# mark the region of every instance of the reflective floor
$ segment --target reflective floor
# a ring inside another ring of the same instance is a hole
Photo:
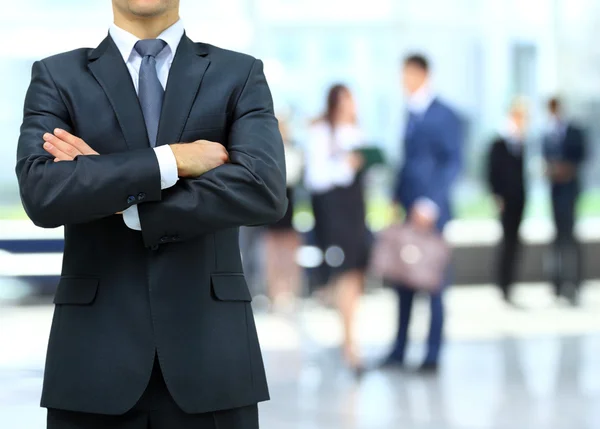
[[[332,345],[339,340],[339,326],[334,312],[308,302],[299,316],[294,318],[261,314],[257,318],[268,370],[273,400],[261,407],[262,429],[600,429],[600,285],[588,285],[582,308],[576,310],[552,302],[544,286],[524,286],[518,295],[526,310],[510,309],[498,302],[496,292],[488,287],[454,289],[449,296],[448,344],[442,369],[438,376],[423,377],[409,371],[399,372],[371,371],[358,381],[340,364],[339,353]],[[35,429],[44,427],[45,412],[38,408],[43,356],[51,308],[46,306],[24,308],[0,307],[0,429]],[[383,290],[365,298],[361,311],[359,334],[366,361],[374,363],[384,354],[386,345],[393,333],[394,308],[392,296]],[[415,342],[410,354],[411,362],[417,363],[422,354],[421,341],[427,317],[424,303],[419,303],[412,332]]]

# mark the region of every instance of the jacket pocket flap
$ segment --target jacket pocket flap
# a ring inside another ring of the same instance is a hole
[[[71,277],[62,277],[58,285],[54,300],[54,304],[91,304],[95,299],[99,282],[99,279],[95,278]]]
[[[212,289],[217,300],[224,301],[243,301],[248,302],[252,301],[252,298],[243,274],[231,273],[217,273],[211,275]]]

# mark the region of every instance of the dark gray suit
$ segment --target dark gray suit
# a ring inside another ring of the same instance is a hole
[[[43,407],[113,415],[123,414],[134,406],[148,385],[156,354],[168,389],[178,406],[187,413],[202,413],[246,406],[268,399],[268,390],[247,287],[242,271],[238,240],[238,226],[267,224],[279,220],[287,209],[283,147],[261,62],[252,57],[193,42],[184,35],[171,66],[156,145],[205,139],[225,144],[232,161],[195,179],[181,179],[174,187],[161,191],[159,165],[149,142],[142,114],[130,75],[112,39],[108,36],[97,49],[80,49],[35,62],[25,106],[16,167],[24,208],[36,225],[49,228],[65,225],[65,248],[62,275],[55,299],[56,308],[50,336],[42,400]],[[99,152],[100,156],[79,156],[75,161],[55,163],[42,147],[42,135],[58,127],[74,133]],[[138,203],[142,233],[127,228],[118,212]]]

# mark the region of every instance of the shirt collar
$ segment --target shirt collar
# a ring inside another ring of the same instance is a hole
[[[428,83],[425,83],[415,92],[409,97],[407,105],[408,109],[411,113],[420,114],[424,114],[429,108],[434,101],[435,97]]]
[[[135,45],[140,39],[132,34],[114,24],[112,24],[109,30],[109,34],[115,43],[125,62],[128,61],[133,51]],[[171,51],[172,55],[174,55],[180,42],[180,41],[184,34],[184,28],[182,20],[179,20],[161,33],[157,38],[166,42]]]
[[[549,123],[549,128],[550,132],[552,132],[565,133],[568,126],[568,125],[561,117],[552,115],[550,118]]]

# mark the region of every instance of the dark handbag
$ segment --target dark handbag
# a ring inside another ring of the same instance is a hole
[[[420,291],[432,293],[438,292],[444,281],[451,256],[451,249],[442,236],[436,231],[421,231],[406,223],[400,223],[390,226],[379,233],[372,251],[370,263],[370,271],[388,282]]]

